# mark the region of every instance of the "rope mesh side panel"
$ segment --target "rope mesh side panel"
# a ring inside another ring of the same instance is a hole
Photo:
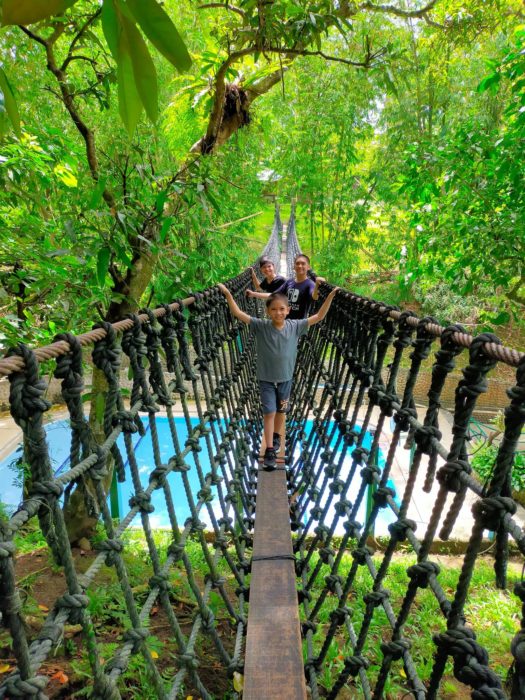
[[[287,274],[288,278],[294,278],[294,262],[295,258],[301,251],[297,237],[296,224],[295,203],[292,202],[290,218],[287,227],[287,248],[286,252]]]
[[[31,468],[29,496],[8,521],[0,523],[0,608],[3,623],[10,631],[18,670],[1,678],[0,698],[43,697],[48,679],[38,671],[63,637],[66,624],[80,624],[93,679],[91,697],[126,698],[122,679],[133,655],[141,654],[158,698],[178,698],[192,688],[201,698],[214,698],[214,688],[205,686],[199,668],[199,655],[204,643],[229,677],[243,669],[242,649],[246,626],[248,550],[252,543],[254,454],[258,453],[262,420],[254,374],[254,344],[246,329],[230,325],[229,316],[217,289],[196,296],[188,322],[180,307],[174,311],[168,306],[159,320],[146,309],[147,322],[133,316],[131,327],[119,338],[110,324],[103,324],[104,337],[93,347],[93,364],[103,376],[106,385],[102,440],[97,441],[83,412],[82,397],[84,386],[81,346],[72,335],[60,336],[72,349],[58,359],[55,374],[62,382],[63,396],[72,422],[69,470],[54,477],[42,420],[49,407],[34,352],[22,345],[10,351],[24,360],[25,370],[10,374],[12,414],[25,435],[25,453]],[[32,635],[25,624],[23,604],[16,585],[14,537],[30,519],[36,516],[68,588],[56,602],[39,633]],[[128,619],[112,658],[103,657],[99,625],[90,612],[88,594],[111,567],[121,590],[122,611]],[[61,500],[64,489],[70,493],[75,485],[83,493],[87,512],[103,524],[96,543],[97,554],[86,571],[80,573],[68,540]],[[126,535],[132,523],[143,531],[150,574],[145,593],[138,598],[130,570],[129,540]],[[107,500],[111,468],[133,485],[128,513],[117,523],[112,519]],[[167,650],[173,660],[158,660],[148,645],[150,617],[161,607],[173,642]],[[167,544],[159,545],[154,535],[152,495],[161,492],[169,523]],[[173,582],[186,578],[194,618],[189,628],[173,603]],[[148,433],[153,456],[149,476],[144,483],[137,455],[137,439]],[[190,515],[184,523],[178,521],[172,475],[180,476]],[[246,304],[244,292],[251,279],[248,271],[228,283],[242,306]],[[188,543],[197,544],[208,573],[202,581],[188,552]],[[168,422],[172,446],[160,445],[157,425],[159,414]],[[132,380],[129,400],[121,385],[123,355],[127,356]],[[182,443],[174,412],[181,414],[187,437]],[[205,536],[204,514],[214,537]],[[230,631],[217,621],[217,608]],[[198,489],[194,487],[189,474],[197,475]]]
[[[439,427],[440,396],[462,348],[454,340],[461,328],[453,325],[441,333],[441,348],[436,352],[427,406],[416,408],[414,388],[435,339],[432,318],[418,319],[410,312],[392,314],[393,308],[343,291],[337,295],[325,323],[311,329],[299,352],[286,450],[291,498],[292,527],[296,532],[295,545],[305,651],[305,671],[313,698],[337,698],[345,686],[373,700],[385,697],[392,675],[404,677],[407,696],[438,699],[448,657],[452,657],[454,677],[472,688],[474,698],[523,698],[523,620],[508,652],[514,658],[511,694],[504,689],[504,681],[490,666],[487,652],[476,639],[476,621],[466,625],[465,606],[484,531],[496,532],[496,584],[504,587],[509,536],[521,553],[525,553],[525,535],[512,517],[517,507],[510,494],[510,476],[517,444],[525,419],[525,357],[518,363],[515,386],[508,391],[511,401],[505,413],[505,430],[490,483],[483,488],[470,474],[469,423],[479,395],[486,390],[486,377],[497,362],[484,348],[500,343],[495,336],[483,334],[470,343],[469,361],[457,386],[452,445],[446,450]],[[455,593],[448,596],[439,581],[439,565],[429,557],[438,529],[441,540],[448,538],[467,495],[474,499],[472,531]],[[435,654],[430,677],[423,683],[420,670],[428,661],[419,654],[417,610],[420,590],[426,588],[434,594],[436,619],[444,630],[435,636]],[[394,600],[387,586],[398,546],[413,551],[417,562],[408,568],[404,595]],[[425,491],[435,491],[434,508],[425,533],[417,540],[413,500],[419,472]],[[402,435],[414,451],[403,492],[395,493],[391,476]],[[382,552],[374,552],[376,522],[390,512],[389,536]],[[383,429],[391,419],[394,429],[387,445],[384,441]],[[408,363],[409,369],[402,391],[399,370]],[[524,602],[523,584],[517,584],[514,592]],[[319,304],[326,296],[331,286],[322,284]],[[338,652],[339,665],[332,663],[334,649]],[[379,631],[381,644],[374,643]],[[367,431],[372,436],[365,445]]]

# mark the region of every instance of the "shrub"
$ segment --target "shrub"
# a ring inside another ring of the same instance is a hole
[[[477,474],[482,483],[488,482],[492,476],[497,455],[498,447],[493,444],[481,446],[473,456],[471,462],[473,469]],[[514,459],[514,463],[512,471],[511,483],[512,489],[515,494],[516,500],[523,504],[525,500],[525,452],[517,452]]]

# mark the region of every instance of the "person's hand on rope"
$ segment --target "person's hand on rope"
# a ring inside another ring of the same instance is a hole
[[[219,290],[223,293],[226,298],[229,308],[233,316],[244,323],[250,324],[250,316],[246,313],[240,309],[235,301],[231,292],[224,284],[220,283],[216,286],[218,286]]]

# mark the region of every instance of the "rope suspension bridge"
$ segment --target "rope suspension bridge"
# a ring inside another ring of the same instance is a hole
[[[78,624],[90,665],[89,698],[127,698],[123,678],[135,654],[143,657],[156,697],[167,700],[192,695],[206,700],[221,697],[200,664],[203,648],[213,651],[216,673],[232,679],[226,697],[252,700],[357,697],[377,700],[388,697],[389,678],[402,672],[408,698],[437,699],[446,672],[468,687],[475,700],[525,699],[525,581],[516,583],[513,592],[523,607],[509,645],[510,673],[504,677],[491,666],[488,652],[477,639],[478,619],[466,619],[465,610],[474,572],[488,532],[494,534],[494,586],[506,588],[509,551],[525,556],[525,534],[518,521],[510,483],[516,449],[525,420],[525,355],[505,347],[490,333],[471,338],[459,324],[443,328],[436,322],[345,291],[338,294],[325,321],[311,330],[300,347],[280,467],[270,473],[259,470],[263,422],[256,380],[254,338],[231,315],[218,288],[210,288],[187,299],[113,323],[100,323],[87,335],[60,334],[47,348],[14,347],[0,363],[0,373],[9,378],[11,414],[24,434],[24,458],[29,466],[28,494],[13,514],[0,524],[0,608],[3,633],[8,635],[17,668],[1,677],[0,698],[45,698],[47,678],[40,670],[64,637],[65,625]],[[27,626],[17,574],[15,539],[31,519],[37,519],[55,562],[64,575],[66,587],[36,634]],[[504,431],[490,480],[483,486],[473,477],[469,460],[469,423],[490,374],[499,362],[516,369],[515,382],[509,388]],[[70,421],[70,458],[67,470],[54,474],[43,421],[50,406],[38,363],[54,359]],[[123,626],[110,660],[101,651],[101,628],[88,596],[106,570],[112,569],[121,591]],[[466,503],[472,503],[472,521],[456,589],[444,588],[432,554],[435,540],[448,540]],[[95,546],[97,553],[82,570],[69,541],[63,512],[76,489],[82,495],[86,511],[100,520]],[[102,440],[97,439],[84,413],[84,347],[92,347],[91,363],[106,379]],[[451,445],[444,446],[440,427],[440,398],[461,351],[470,356],[456,387]],[[433,659],[421,660],[418,650],[418,601],[423,589],[431,590],[436,624]],[[140,526],[143,533],[151,575],[139,597],[131,579],[127,532]],[[113,519],[107,492],[113,469],[119,481],[130,480],[134,489],[127,513]],[[414,553],[414,563],[406,569],[401,601],[392,599],[387,585],[399,546]],[[148,642],[154,610],[161,610],[169,630],[170,654],[153,654]],[[395,493],[391,476],[402,439],[414,446],[404,492]],[[258,302],[245,296],[252,274],[249,269],[226,283],[243,311],[260,316]],[[146,429],[151,437],[153,459],[146,484],[141,476],[134,439]],[[411,511],[417,483],[435,500],[421,533]],[[177,575],[186,579],[193,613],[190,624],[174,603],[173,584]],[[168,542],[155,539],[153,498],[160,493],[169,519]],[[416,406],[414,388],[426,360],[434,363],[426,407]],[[264,254],[279,265],[283,228],[278,213]],[[174,502],[174,474],[180,479],[190,515],[181,523]],[[293,216],[286,230],[287,269],[299,249]],[[381,550],[372,549],[377,524],[388,512],[388,535]],[[168,421],[171,442],[168,452],[158,439],[159,416]],[[208,573],[200,576],[189,553],[190,544],[199,548]],[[123,387],[122,359],[133,377],[129,396]],[[433,664],[428,680],[421,681],[422,662]],[[332,649],[338,649],[342,661],[334,672]],[[325,299],[332,286],[322,283],[318,303]],[[384,445],[384,426],[392,424],[390,444]],[[409,368],[402,391],[399,370],[403,364]],[[366,593],[357,593],[356,581],[366,582]],[[175,420],[182,415],[184,438]],[[369,640],[380,637],[380,652]]]

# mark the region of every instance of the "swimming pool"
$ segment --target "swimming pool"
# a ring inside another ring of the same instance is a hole
[[[50,457],[55,477],[68,470],[69,464],[70,429],[68,420],[58,420],[45,425]],[[0,500],[9,512],[15,510],[22,498],[22,487],[14,464],[22,455],[21,444],[0,463]],[[146,430],[144,437],[136,433],[131,436],[142,486],[146,488],[149,483],[149,476],[155,467],[152,440],[147,417],[143,416],[142,420]],[[179,525],[183,525],[191,513],[188,504],[181,474],[174,471],[167,476]],[[124,444],[124,437],[120,436],[117,443],[126,465],[126,481],[118,484],[119,512],[122,518],[128,512],[130,499],[134,492]],[[156,421],[161,461],[166,463],[174,453],[174,449],[167,417],[157,416]],[[162,489],[152,492],[151,503],[155,509],[149,516],[152,528],[169,528],[170,524]],[[188,475],[194,499],[201,486],[195,464],[191,452],[186,459],[191,468]],[[396,519],[389,509],[383,509],[378,516],[376,531],[380,534],[386,533],[388,524]],[[182,450],[188,435],[187,423],[183,417],[174,418],[179,443]],[[201,438],[202,451],[197,454],[204,476],[210,471],[209,454]],[[352,449],[349,448],[341,469],[340,478],[344,480],[350,471]],[[217,495],[217,487],[212,485],[211,490],[214,497],[211,506],[216,517],[223,516]],[[351,501],[355,500],[358,491],[360,480],[358,476],[353,481],[346,497]],[[205,526],[211,529],[211,518],[206,508],[202,508],[199,516]],[[363,501],[356,518],[359,522],[364,522],[366,505]],[[370,447],[372,436],[367,432],[363,442],[363,447]],[[308,420],[304,429],[308,435],[313,428],[312,422]],[[333,503],[327,515],[330,523],[334,512]],[[341,518],[335,533],[344,532]],[[378,462],[381,469],[385,461],[380,451]],[[199,423],[198,418],[190,418],[192,428]],[[140,514],[133,520],[133,525],[140,526]]]

